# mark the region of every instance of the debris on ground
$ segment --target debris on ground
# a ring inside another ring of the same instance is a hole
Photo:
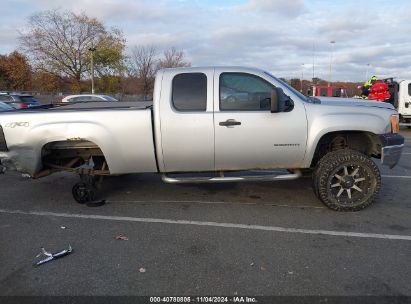
[[[46,263],[56,259],[61,258],[70,254],[73,252],[71,245],[69,245],[68,249],[65,249],[55,253],[51,253],[45,250],[42,246],[41,251],[36,257],[37,258],[43,255],[43,256],[47,257],[35,263],[34,266],[39,266]]]
[[[64,226],[59,227],[64,230],[65,229],[67,228]]]
[[[266,268],[264,266],[260,266],[260,270],[262,271],[266,271]]]
[[[141,273],[145,273],[146,271],[146,269],[142,267],[142,268],[139,269],[140,274]]]
[[[26,179],[30,179],[31,177],[31,175],[26,173],[22,173],[24,174],[21,174],[21,177]]]
[[[116,235],[116,240],[120,240],[127,241],[129,240],[128,237],[122,234],[121,234],[117,236]]]

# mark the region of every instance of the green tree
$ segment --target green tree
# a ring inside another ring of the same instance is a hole
[[[115,28],[108,30],[98,19],[89,17],[83,13],[79,15],[69,11],[52,10],[48,10],[33,15],[29,18],[28,25],[28,31],[20,34],[20,42],[23,49],[33,61],[37,68],[56,75],[60,77],[67,77],[71,79],[74,85],[73,90],[80,91],[80,83],[82,79],[90,78],[91,62],[91,48],[95,48],[95,64],[98,75],[102,75],[116,73],[122,64],[125,45],[125,40],[121,31]]]

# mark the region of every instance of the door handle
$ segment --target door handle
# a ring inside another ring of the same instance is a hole
[[[241,125],[241,122],[239,122],[233,119],[228,119],[228,120],[221,122],[219,122],[219,125],[222,126],[231,127],[229,126]]]

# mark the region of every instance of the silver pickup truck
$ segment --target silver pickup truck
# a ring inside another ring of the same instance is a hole
[[[69,105],[54,108],[7,112],[0,115],[0,157],[3,167],[27,173],[36,179],[58,171],[72,172],[80,175],[81,181],[72,187],[74,198],[82,204],[93,199],[97,182],[104,176],[133,173],[156,172],[161,174],[164,182],[173,183],[235,182],[248,181],[272,181],[298,178],[304,172],[312,172],[314,192],[323,203],[334,210],[347,211],[359,210],[369,205],[378,193],[381,181],[379,170],[370,157],[380,159],[382,164],[391,167],[396,165],[401,155],[404,139],[398,132],[398,114],[390,104],[372,101],[329,99],[320,100],[302,95],[287,84],[262,70],[238,67],[209,67],[166,69],[159,71],[156,77],[153,103],[110,103]]]

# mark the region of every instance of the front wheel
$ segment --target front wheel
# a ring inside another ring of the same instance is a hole
[[[381,183],[381,179],[379,169],[371,159],[365,155],[357,151],[348,149],[334,151],[329,153],[321,159],[315,171],[314,182],[314,190],[319,199],[327,206],[333,210],[342,211],[357,211],[363,209],[372,203],[379,191]]]

